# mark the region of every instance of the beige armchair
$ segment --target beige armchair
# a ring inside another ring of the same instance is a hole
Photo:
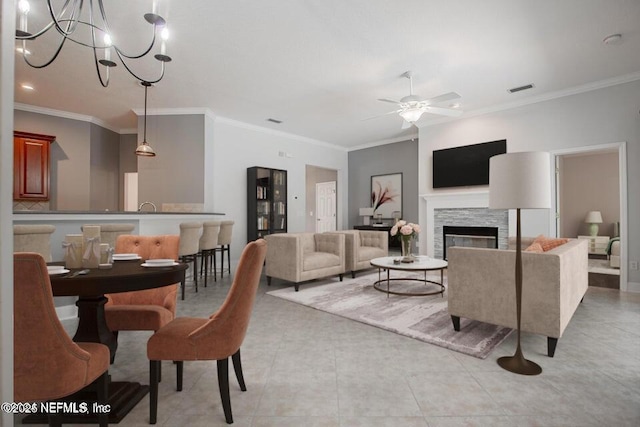
[[[334,233],[344,234],[345,238],[345,265],[346,271],[351,271],[352,278],[355,278],[356,271],[372,268],[370,261],[375,258],[388,256],[388,234],[386,231],[364,230],[346,230],[342,231],[329,232]]]
[[[272,277],[294,282],[295,291],[299,291],[299,283],[310,280],[338,274],[341,282],[345,271],[345,238],[343,234],[292,233],[271,234],[265,237],[268,244],[266,260],[266,268],[267,284],[270,285]]]
[[[547,336],[548,356],[553,357],[557,343],[586,292],[588,287],[588,241],[583,239],[573,239],[566,243],[544,253],[522,252],[523,275],[521,331]],[[461,328],[460,318],[466,318],[516,329],[515,264],[515,251],[461,247],[447,248],[448,262],[448,308],[455,330],[464,333],[464,323]],[[534,239],[522,238],[522,250]]]

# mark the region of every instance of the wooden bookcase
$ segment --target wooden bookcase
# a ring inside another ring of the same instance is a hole
[[[270,234],[287,232],[287,171],[260,167],[252,167],[247,169],[247,235],[248,241],[252,241]]]

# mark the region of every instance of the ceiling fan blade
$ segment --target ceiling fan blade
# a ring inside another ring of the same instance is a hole
[[[402,102],[398,101],[396,101],[388,99],[378,99],[378,101],[393,103],[398,105],[402,105]]]
[[[383,114],[370,117],[362,119],[362,121],[369,120],[393,114],[399,113],[402,110],[395,110]]]
[[[448,93],[431,98],[427,99],[423,102],[427,104],[425,105],[430,105],[442,102],[449,101],[461,98],[462,97],[458,94],[454,92],[450,92]]]
[[[429,113],[434,114],[442,115],[452,117],[457,117],[463,114],[463,111],[456,109],[440,107],[427,106],[425,112]]]

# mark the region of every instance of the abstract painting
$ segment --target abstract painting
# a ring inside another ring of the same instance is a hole
[[[402,173],[394,173],[396,174],[378,175],[371,177],[371,205],[374,210],[374,218],[381,214],[381,218],[390,219],[394,217],[402,218]]]

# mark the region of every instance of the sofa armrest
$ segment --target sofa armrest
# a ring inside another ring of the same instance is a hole
[[[265,236],[267,243],[266,265],[265,272],[267,276],[295,282],[300,280],[299,274],[302,270],[303,260],[302,261],[303,252],[302,235],[294,233],[284,233],[280,234],[273,234]]]

